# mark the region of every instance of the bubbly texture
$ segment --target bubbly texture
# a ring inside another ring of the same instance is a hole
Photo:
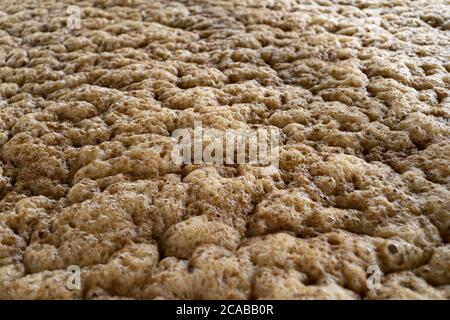
[[[450,299],[450,61],[450,5],[445,0],[190,0],[186,1],[102,0],[80,1],[32,0],[0,0],[0,299],[99,299],[118,298],[175,299]],[[259,166],[218,164],[175,164],[170,157],[175,142],[171,135],[178,128],[192,128],[195,120],[214,130],[268,128],[280,131],[279,168],[266,175]],[[68,289],[69,265],[81,268],[81,289]],[[80,29],[68,29],[69,5],[81,8]],[[369,289],[367,285],[373,265],[381,271],[381,288]]]

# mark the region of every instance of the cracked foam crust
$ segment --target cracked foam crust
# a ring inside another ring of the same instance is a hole
[[[181,1],[104,0],[88,1],[2,1],[0,5],[0,46],[5,58],[0,64],[0,299],[130,298],[203,299],[450,299],[450,172],[449,9],[445,1],[380,0],[306,1],[285,0]],[[202,121],[203,127],[221,130],[255,127],[276,128],[282,133],[279,170],[268,177],[252,166],[175,165],[169,161],[173,143],[170,134],[178,128],[192,128],[194,121]],[[82,8],[81,30],[66,30],[66,7],[74,2]],[[82,268],[82,290],[68,290],[65,286],[70,264]],[[367,268],[376,264],[383,272],[381,290],[367,290]]]

